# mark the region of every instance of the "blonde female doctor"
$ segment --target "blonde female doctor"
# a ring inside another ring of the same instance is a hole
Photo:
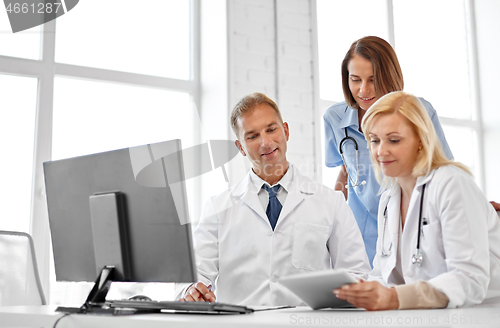
[[[363,118],[362,129],[369,144],[372,162],[378,179],[385,191],[382,195],[378,211],[378,237],[374,268],[367,281],[345,286],[333,291],[339,298],[344,299],[356,306],[371,310],[423,308],[452,308],[480,303],[486,298],[500,295],[500,221],[493,208],[476,185],[470,172],[464,165],[446,159],[429,117],[418,98],[400,90],[386,95],[373,104]]]

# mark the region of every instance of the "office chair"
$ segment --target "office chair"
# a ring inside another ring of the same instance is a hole
[[[32,237],[28,234],[22,232],[0,231],[0,306],[23,305],[45,305],[46,303],[38,272]]]

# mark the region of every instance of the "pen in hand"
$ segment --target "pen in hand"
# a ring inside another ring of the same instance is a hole
[[[215,295],[214,295],[212,286],[211,284],[207,286],[208,291],[209,292],[204,295],[203,296],[204,300],[208,302],[215,302]]]

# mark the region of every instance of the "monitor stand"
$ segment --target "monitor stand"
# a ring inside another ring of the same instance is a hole
[[[55,312],[70,313],[87,313],[91,312],[98,313],[114,313],[113,309],[104,308],[103,305],[105,302],[107,293],[108,293],[112,281],[121,281],[117,275],[117,272],[114,266],[105,266],[101,271],[95,282],[93,287],[88,296],[84,304],[80,307],[58,307]]]
[[[95,260],[96,268],[102,268],[100,272],[96,272],[97,278],[84,304],[80,308],[64,307],[58,307],[55,311],[66,313],[79,313],[98,312],[113,313],[113,309],[108,309],[103,306],[112,281],[128,281],[130,278],[130,267],[128,247],[127,218],[125,208],[125,199],[123,194],[118,191],[105,192],[97,193],[89,197],[89,202],[90,208],[95,255]],[[108,264],[113,262],[113,266]]]

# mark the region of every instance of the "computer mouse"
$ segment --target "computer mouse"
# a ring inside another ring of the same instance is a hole
[[[130,296],[129,300],[138,301],[151,301],[153,300],[149,297],[144,295],[135,295],[131,297]]]

